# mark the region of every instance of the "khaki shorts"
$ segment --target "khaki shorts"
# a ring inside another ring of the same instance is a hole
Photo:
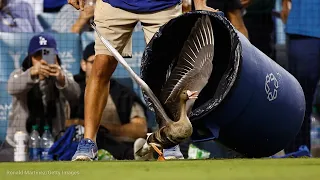
[[[178,4],[170,8],[160,11],[152,13],[139,14],[133,13],[117,8],[112,7],[109,3],[106,3],[101,0],[97,0],[94,14],[96,27],[104,38],[108,40],[111,44],[118,52],[124,56],[131,56],[131,49],[132,41],[131,37],[135,26],[140,20],[143,30],[146,43],[148,43],[159,28],[170,20],[182,14],[182,5]],[[96,55],[101,54],[112,55],[107,49],[101,41],[95,32],[95,51]]]

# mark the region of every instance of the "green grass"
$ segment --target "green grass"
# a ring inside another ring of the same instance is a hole
[[[143,162],[126,161],[82,162],[55,162],[49,163],[43,162],[33,163],[29,162],[25,163],[0,163],[0,180],[12,179],[23,180],[41,180],[52,179],[59,180],[66,179],[70,180],[75,179],[82,179],[91,180],[95,179],[108,180],[118,180],[122,179],[135,180],[195,180],[200,180],[204,179],[213,180],[299,180],[320,180],[320,159],[313,159],[269,159],[217,160],[186,160],[159,162],[155,161]]]

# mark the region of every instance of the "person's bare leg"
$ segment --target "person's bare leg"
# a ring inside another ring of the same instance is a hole
[[[96,142],[96,135],[99,127],[102,114],[107,102],[109,93],[109,85],[110,79],[117,65],[117,61],[114,57],[105,55],[97,55],[94,62],[89,80],[86,87],[85,98],[84,126],[85,126],[84,134],[84,138],[88,138]]]

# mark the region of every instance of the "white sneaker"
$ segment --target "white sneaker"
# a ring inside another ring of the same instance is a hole
[[[137,155],[138,150],[144,149],[148,149],[152,147],[143,147],[146,146],[146,145],[149,146],[147,143],[147,141],[143,138],[138,138],[134,143],[134,154],[135,160],[145,160],[143,161],[152,160],[153,158],[153,151],[149,150],[150,152],[145,155],[141,157],[142,156]]]
[[[177,145],[173,147],[168,149],[163,149],[163,154],[165,159],[184,159],[184,157],[180,150],[180,149],[179,145]]]

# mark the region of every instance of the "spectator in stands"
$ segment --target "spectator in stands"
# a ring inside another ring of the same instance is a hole
[[[0,32],[40,32],[44,31],[38,20],[35,14],[34,10],[30,4],[21,0],[0,0]]]
[[[134,92],[134,91],[118,83],[115,79],[110,79],[110,95],[107,103],[103,111],[101,122],[101,126],[105,127],[109,131],[110,135],[107,138],[115,139],[118,143],[111,141],[104,141],[99,143],[99,136],[104,136],[98,133],[98,147],[102,149],[102,146],[118,159],[133,159],[134,156],[133,151],[133,147],[134,143],[138,138],[142,138],[146,136],[147,130],[146,111],[146,107],[139,97]],[[71,119],[68,124],[83,124],[84,114],[84,102],[85,88],[92,71],[92,65],[95,59],[94,41],[86,47],[83,53],[83,59],[81,62],[81,67],[82,71],[77,75],[74,78],[80,86],[81,90],[80,103],[71,110]],[[123,152],[127,152],[123,158],[123,153]]]
[[[242,3],[247,3],[242,5],[246,7],[246,12],[243,18],[246,26],[248,30],[250,42],[256,47],[271,58],[271,59],[275,59],[274,40],[274,23],[272,15],[272,12],[275,5],[275,0],[250,0],[252,1],[249,5],[246,1]]]
[[[306,2],[305,0],[283,0],[283,5],[281,15],[283,22],[287,24],[285,30],[288,36],[287,53],[288,51],[288,69],[290,73],[294,75],[297,80],[298,80],[304,91],[306,102],[306,109],[305,118],[301,128],[294,142],[293,142],[285,149],[286,153],[297,151],[301,145],[306,145],[310,150],[310,133],[312,106],[317,83],[319,82],[320,70],[320,27],[319,29],[320,21],[320,2],[317,0],[310,0]],[[292,2],[292,10],[289,9],[289,3]]]
[[[80,95],[80,87],[74,80],[72,75],[61,68],[61,61],[58,55],[57,47],[55,39],[51,35],[42,33],[32,37],[29,44],[28,55],[24,60],[22,64],[22,67],[12,72],[8,81],[8,91],[11,96],[12,94],[12,109],[9,115],[9,123],[7,133],[6,142],[9,148],[14,146],[13,136],[16,131],[24,131],[30,133],[32,125],[38,125],[40,128],[38,133],[42,134],[44,125],[48,125],[51,127],[53,136],[56,136],[65,126],[65,121],[68,117],[67,111],[69,104],[77,103]],[[46,59],[43,59],[42,54],[42,50],[45,48],[53,48],[56,54],[55,59],[55,64],[48,64]]]
[[[217,9],[218,9],[223,12],[226,18],[230,21],[233,26],[245,36],[248,38],[248,32],[246,27],[243,21],[242,14],[242,6],[240,0],[207,0],[207,5],[212,8]],[[195,9],[194,4],[192,9]],[[248,2],[243,2],[246,3]],[[247,1],[249,0],[245,0]]]
[[[131,36],[131,34],[138,21],[140,21],[144,30],[145,38],[146,42],[148,43],[158,29],[170,20],[182,14],[181,0],[155,1],[150,1],[146,0],[142,1],[120,0],[115,1],[103,0],[97,0],[94,15],[94,21],[98,29],[106,39],[108,39],[112,46],[121,53]],[[117,61],[103,44],[100,39],[96,35],[95,44],[95,61],[92,67],[92,72],[87,84],[85,98],[85,129],[84,138],[79,144],[77,151],[74,156],[73,160],[93,160],[97,154],[97,148],[95,143],[96,139],[96,135],[99,127],[102,115],[108,100],[110,80],[113,73],[117,65]],[[205,0],[194,0],[196,9],[199,10],[207,10],[216,12],[216,10],[208,7]],[[70,5],[71,4],[77,9],[83,10],[85,2],[85,0],[69,0]]]

